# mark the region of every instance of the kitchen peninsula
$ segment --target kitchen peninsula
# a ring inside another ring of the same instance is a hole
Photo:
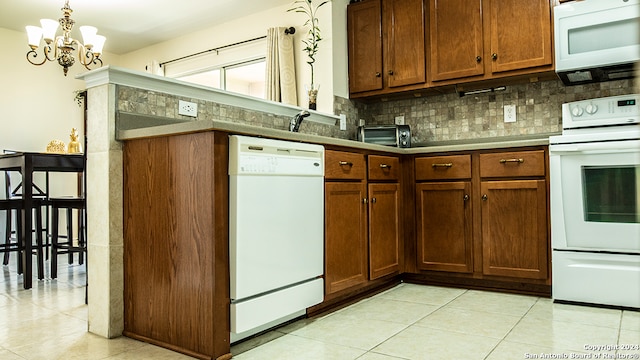
[[[471,196],[477,197],[486,184],[494,193],[503,189],[526,192],[527,205],[536,200],[538,222],[533,225],[542,239],[531,248],[519,250],[536,250],[534,259],[510,258],[507,266],[494,257],[504,249],[499,240],[483,243],[478,238],[492,235],[476,234],[483,227],[478,216],[465,224],[476,240],[459,244],[466,252],[463,258],[472,260],[465,273],[433,277],[443,284],[447,278],[457,278],[460,286],[506,287],[510,290],[548,295],[550,290],[547,268],[548,250],[546,137],[513,138],[500,142],[480,142],[407,149],[390,148],[347,140],[355,129],[355,118],[351,118],[346,132],[337,130],[337,117],[313,112],[297,134],[286,131],[289,119],[301,109],[225,93],[213,89],[119,68],[107,67],[82,74],[88,89],[87,135],[87,174],[90,187],[87,191],[89,251],[89,331],[107,337],[115,337],[124,334],[200,358],[229,359],[228,222],[228,186],[227,171],[229,134],[240,134],[322,144],[332,152],[361,154],[362,159],[380,156],[398,158],[401,170],[393,181],[400,184],[399,230],[401,235],[397,240],[398,270],[335,294],[325,305],[313,310],[320,312],[354,296],[363,295],[398,282],[402,273],[409,273],[408,280],[423,282],[423,271],[441,271],[417,264],[417,255],[422,253],[416,240],[416,216],[405,216],[414,212],[417,181],[421,187],[434,185],[431,178],[419,169],[419,160],[461,151],[470,158],[468,172],[459,179],[471,189]],[[509,167],[516,164],[510,160],[524,158],[527,169],[524,173],[495,170],[493,165],[482,166],[485,161],[500,161],[504,155]],[[198,102],[198,118],[185,118],[176,114],[178,99]],[[470,211],[479,214],[485,202],[472,198]],[[515,189],[505,182],[515,178],[521,187]],[[507,267],[516,269],[516,273],[504,273]],[[492,260],[483,263],[483,254]]]

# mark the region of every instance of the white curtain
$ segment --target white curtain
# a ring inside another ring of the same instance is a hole
[[[165,75],[163,67],[161,66],[157,60],[153,60],[149,62],[148,62],[145,68],[146,68],[146,72],[151,74],[163,76]]]
[[[292,105],[297,105],[297,95],[294,54],[293,35],[285,34],[285,27],[277,27],[267,29],[267,44],[265,94],[266,99]]]

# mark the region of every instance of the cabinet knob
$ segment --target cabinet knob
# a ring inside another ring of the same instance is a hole
[[[476,62],[479,63],[482,61],[482,57],[481,56],[477,56],[476,58]]]
[[[493,61],[497,60],[498,56],[497,53],[493,53],[492,56],[492,60],[495,60]]]
[[[371,199],[371,202],[375,204],[377,200],[376,199],[375,197]]]
[[[465,194],[463,198],[464,201],[468,201],[469,199],[470,198],[468,194]]]
[[[488,198],[486,194],[483,194],[481,198],[482,198],[483,201],[486,201]]]
[[[363,198],[363,203],[365,204],[369,203],[368,202],[367,198]]]
[[[380,72],[376,72],[375,75],[377,77],[381,77],[381,73]]]
[[[380,164],[379,167],[383,169],[390,169],[391,167],[391,165],[385,164]]]
[[[388,73],[390,75],[394,75],[394,71],[393,70],[389,70]]]
[[[343,161],[339,161],[339,165],[342,166],[347,166],[352,167],[353,165],[353,163],[351,162]]]

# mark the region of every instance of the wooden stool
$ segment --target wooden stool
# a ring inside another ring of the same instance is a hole
[[[51,255],[51,278],[57,278],[57,254],[69,254],[69,264],[73,264],[73,254],[78,252],[78,258],[79,264],[84,264],[84,255],[86,251],[86,233],[84,215],[86,207],[86,202],[84,198],[69,197],[49,198],[48,201],[51,207],[52,219],[51,230],[52,228]],[[60,210],[66,210],[67,224],[67,234],[61,236],[59,233],[59,214]],[[78,242],[74,245],[73,230],[73,209],[79,210],[78,223]],[[60,241],[59,238],[65,238],[67,241]]]
[[[18,253],[18,274],[23,274],[22,254],[24,247],[21,241],[22,237],[22,219],[20,211],[23,209],[23,203],[21,199],[0,199],[0,211],[6,211],[5,236],[5,243],[0,245],[0,252],[4,253],[3,265],[8,265],[10,252],[14,252]],[[41,211],[44,201],[40,199],[34,199],[32,203],[33,205],[32,211],[35,211],[34,224],[35,224],[36,244],[32,248],[32,254],[37,255],[38,273],[38,279],[44,279],[44,264],[42,211]],[[16,242],[11,242],[12,224],[12,219],[11,212],[16,211],[17,226],[16,233]],[[30,237],[27,241],[34,241]]]

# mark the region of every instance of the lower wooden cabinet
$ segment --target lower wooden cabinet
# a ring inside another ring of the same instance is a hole
[[[368,279],[367,218],[367,206],[365,202],[367,195],[367,190],[364,182],[326,182],[325,187],[325,295],[329,295],[354,286],[366,283]]]
[[[472,248],[471,193],[471,181],[466,181],[422,183],[416,184],[416,210],[418,245],[418,268],[422,270],[433,270],[468,273],[473,272]]]
[[[535,279],[546,279],[548,275],[547,202],[546,184],[544,180],[514,180],[512,181],[485,181],[481,182],[482,202],[482,236],[483,258],[483,273],[487,275],[495,275]]]
[[[464,277],[480,280],[546,286],[550,285],[549,258],[547,159],[547,149],[539,147],[513,151],[479,151],[450,155],[426,156],[415,158],[416,200],[417,269],[425,273],[453,276],[453,281],[459,281]]]
[[[369,279],[373,280],[388,275],[399,272],[400,227],[400,223],[399,215],[401,199],[400,198],[400,185],[397,183],[374,183],[368,185],[369,197]]]

